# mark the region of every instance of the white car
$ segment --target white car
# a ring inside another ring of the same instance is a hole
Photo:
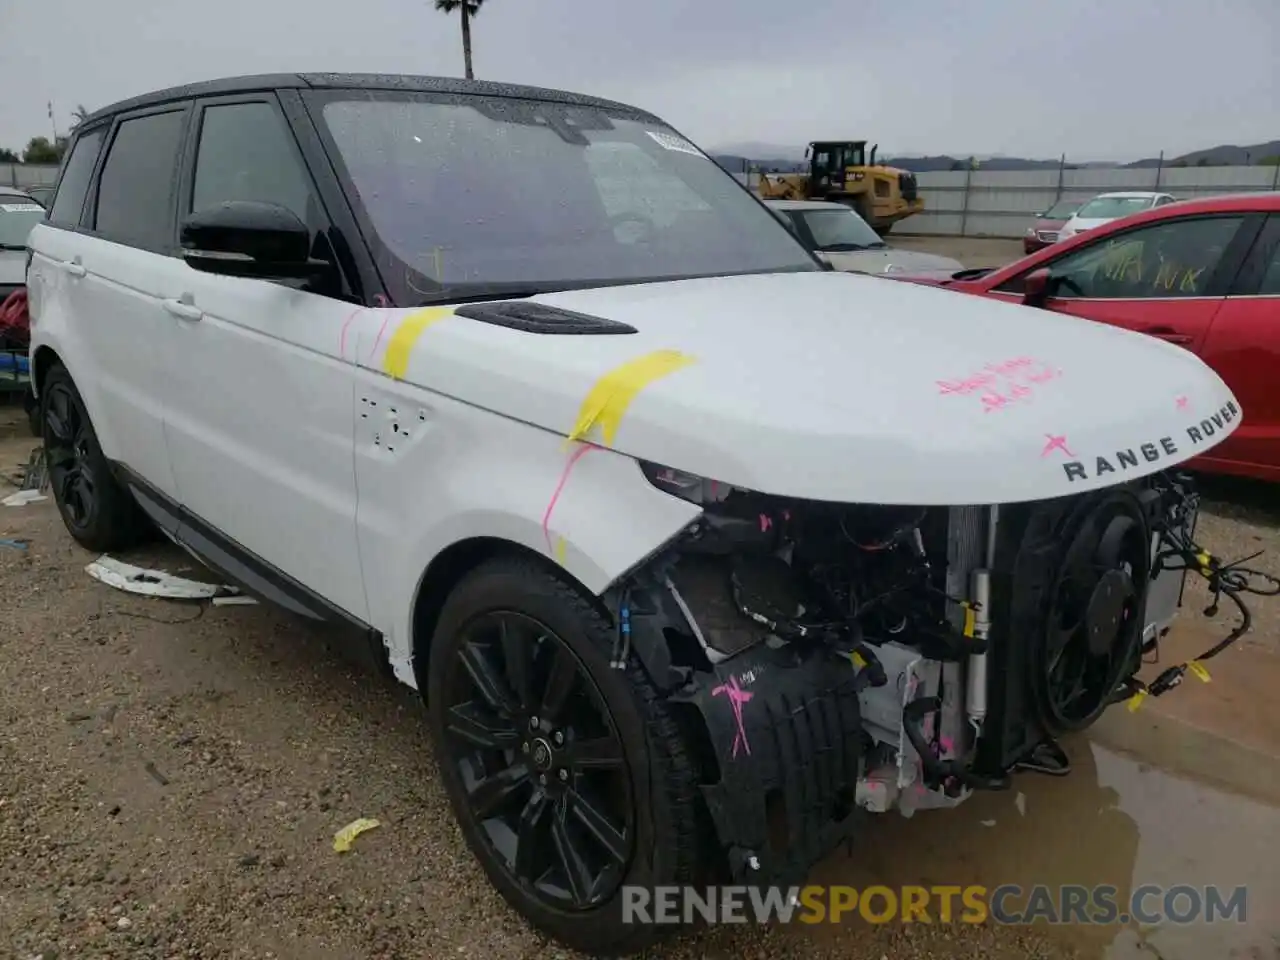
[[[24,191],[0,186],[0,305],[12,293],[22,288],[25,282],[27,251],[27,238],[35,225],[45,214],[45,209]]]
[[[70,535],[92,551],[118,551],[157,529],[256,596],[312,620],[337,623],[426,701],[441,777],[468,843],[499,891],[532,923],[566,945],[592,953],[636,950],[671,927],[627,923],[628,890],[710,882],[795,884],[870,811],[954,805],[974,790],[1006,787],[1016,769],[1065,770],[1057,735],[1088,726],[1116,698],[1175,613],[1182,573],[1152,573],[1152,545],[1187,533],[1196,500],[1172,469],[1235,431],[1241,410],[1222,380],[1190,352],[1135,333],[938,289],[827,270],[735,179],[659,118],[630,106],[572,94],[450,79],[319,74],[222,80],[147,94],[101,110],[75,128],[49,215],[31,234],[32,356],[52,489]],[[774,823],[787,825],[789,842],[769,841]]]
[[[1114,220],[1151,208],[1175,202],[1176,198],[1169,194],[1160,192],[1127,191],[1100,194],[1080,207],[1060,229],[1057,239],[1061,241]]]
[[[826,201],[790,200],[763,200],[765,204],[821,259],[840,271],[919,277],[948,277],[965,268],[959,261],[939,255],[891,247],[848,205]]]

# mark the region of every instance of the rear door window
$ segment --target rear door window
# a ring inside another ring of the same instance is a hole
[[[106,128],[100,127],[82,134],[77,138],[65,165],[48,218],[51,223],[73,227],[79,225],[93,170],[100,152]]]
[[[1237,296],[1252,296],[1275,297],[1280,296],[1280,214],[1270,214],[1267,219],[1234,282],[1231,293]]]
[[[106,239],[155,252],[170,253],[175,246],[174,183],[186,112],[182,108],[123,120],[117,128],[100,175],[94,229]]]

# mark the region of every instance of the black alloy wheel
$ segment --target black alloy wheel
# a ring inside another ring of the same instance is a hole
[[[87,419],[77,397],[73,395],[69,382],[59,379],[49,384],[43,406],[44,439],[50,487],[69,527],[74,534],[87,530],[94,518],[99,480],[95,471],[90,444],[94,441]]]
[[[66,368],[56,361],[43,378],[40,388],[39,420],[42,431],[46,470],[51,491],[68,531],[79,544],[89,550],[104,552],[122,550],[148,538],[154,529],[129,492],[115,477],[103,452],[84,402]]]
[[[636,839],[636,810],[621,737],[605,697],[576,652],[548,626],[527,614],[492,609],[466,622],[444,681],[446,696],[444,719],[445,750],[462,783],[468,811],[511,880],[554,911],[590,911],[611,899],[626,875]]]

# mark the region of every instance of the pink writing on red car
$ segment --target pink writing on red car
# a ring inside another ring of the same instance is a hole
[[[1033,395],[1036,387],[1061,376],[1062,371],[1051,364],[1033,357],[1021,356],[987,364],[980,370],[958,379],[937,381],[938,393],[943,394],[976,395],[987,413],[1027,399]]]

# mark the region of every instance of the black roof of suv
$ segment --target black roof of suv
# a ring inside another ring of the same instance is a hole
[[[205,81],[154,91],[108,105],[94,112],[78,126],[85,127],[117,113],[195,97],[219,96],[278,89],[366,88],[372,90],[400,90],[415,92],[475,95],[551,101],[587,107],[622,109],[652,117],[648,112],[627,104],[560,90],[488,81],[463,80],[455,78],[407,75],[355,73],[284,73],[230,77]]]

